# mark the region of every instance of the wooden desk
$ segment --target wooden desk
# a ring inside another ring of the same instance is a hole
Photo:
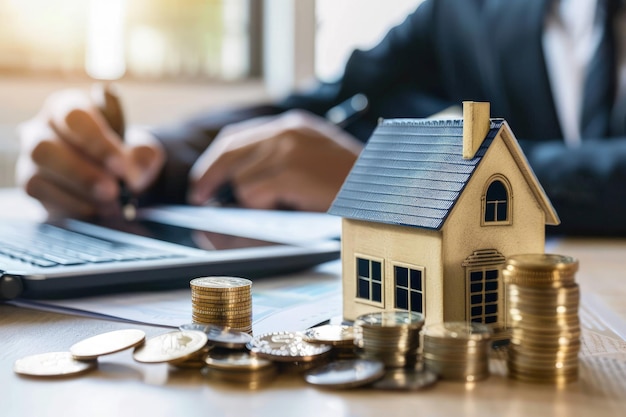
[[[85,337],[103,332],[130,327],[142,328],[149,337],[165,332],[162,328],[142,326],[23,309],[0,304],[0,416],[122,416],[276,416],[462,416],[497,417],[580,416],[623,416],[626,412],[626,341],[618,341],[598,357],[616,362],[622,373],[615,377],[617,383],[609,389],[597,385],[593,363],[581,359],[581,380],[564,388],[527,384],[507,379],[501,366],[495,366],[493,375],[485,381],[474,384],[440,382],[431,389],[418,392],[389,392],[364,389],[337,391],[322,390],[308,385],[297,375],[282,375],[265,388],[254,391],[208,380],[195,370],[177,370],[166,365],[147,365],[134,362],[130,350],[100,358],[98,370],[79,377],[51,380],[30,379],[17,376],[11,371],[14,361],[27,355],[55,351],[66,351],[71,344]],[[581,261],[581,269],[577,276],[583,292],[594,293],[621,321],[626,321],[626,275],[626,240],[565,240],[557,243],[552,252],[575,256]]]

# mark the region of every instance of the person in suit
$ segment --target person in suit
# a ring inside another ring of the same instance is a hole
[[[279,102],[203,115],[179,125],[129,133],[124,145],[83,95],[65,92],[51,98],[37,116],[21,127],[22,151],[17,170],[20,184],[54,215],[109,215],[118,211],[118,178],[122,178],[146,202],[206,204],[228,183],[240,205],[247,207],[327,210],[379,118],[425,117],[466,100],[491,102],[491,116],[505,118],[516,134],[530,162],[563,221],[555,233],[624,235],[626,223],[620,214],[626,211],[626,110],[619,113],[621,92],[626,81],[617,69],[625,66],[616,46],[622,33],[613,23],[624,19],[611,0],[425,0],[403,23],[392,29],[378,45],[369,51],[354,50],[337,82],[321,83],[309,91],[292,94]],[[326,111],[358,94],[366,96],[370,105],[341,129],[324,119]]]

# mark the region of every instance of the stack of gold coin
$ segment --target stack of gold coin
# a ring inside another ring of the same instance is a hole
[[[251,290],[252,282],[248,279],[233,277],[201,277],[190,281],[192,304],[192,322],[203,324],[213,324],[230,328],[247,333],[252,333],[252,301]]]
[[[354,343],[357,348],[357,355],[364,359],[380,360],[388,368],[408,367],[416,364],[419,356],[419,333],[424,323],[424,316],[420,313],[405,311],[388,311],[363,314],[354,321]]]
[[[489,375],[489,357],[492,330],[485,324],[464,322],[445,322],[426,326],[423,331],[423,352],[425,369],[429,370],[437,374],[443,379],[471,382],[486,379]]]
[[[518,380],[535,383],[565,384],[578,379],[578,356],[580,349],[580,323],[578,313],[580,295],[579,288],[575,281],[575,274],[578,269],[578,261],[571,257],[552,254],[526,254],[509,257],[503,270],[504,281],[507,285],[508,303],[511,331],[511,342],[509,346],[507,364],[510,377]]]

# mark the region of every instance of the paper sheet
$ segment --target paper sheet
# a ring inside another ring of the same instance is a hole
[[[312,271],[268,279],[255,280],[252,287],[253,307],[253,330],[255,334],[284,330],[303,330],[341,315],[341,283],[339,278],[341,265],[338,260],[323,265]],[[161,292],[128,293],[95,297],[61,300],[13,300],[8,303],[18,306],[77,315],[118,320],[134,323],[176,328],[182,324],[191,322],[191,294],[189,289]]]

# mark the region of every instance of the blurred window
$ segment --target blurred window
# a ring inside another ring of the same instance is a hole
[[[245,78],[255,74],[257,63],[251,62],[251,57],[259,56],[252,32],[260,30],[254,20],[260,18],[255,0],[0,0],[0,73],[67,75],[71,76],[87,74],[95,78],[114,79],[125,77],[141,79],[212,79],[233,80]]]

